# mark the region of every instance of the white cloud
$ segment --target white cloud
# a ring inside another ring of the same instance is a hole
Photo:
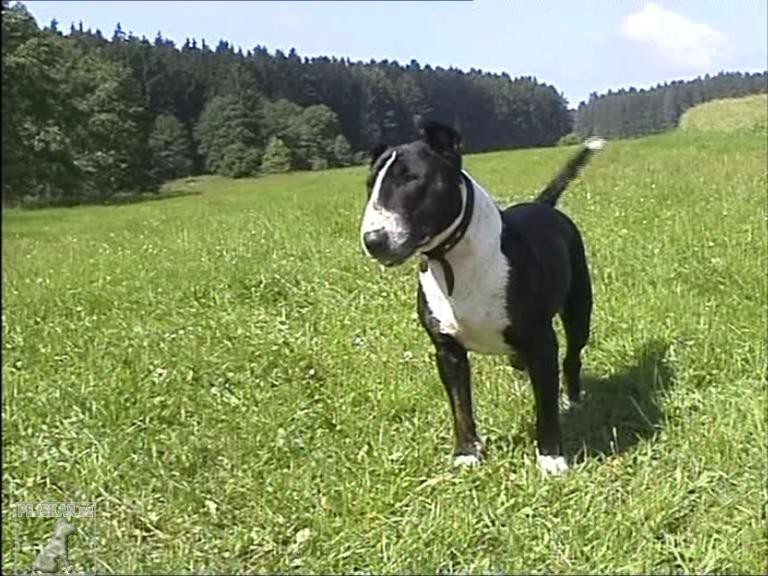
[[[666,62],[692,72],[711,72],[718,62],[722,62],[731,51],[725,36],[705,23],[693,22],[681,14],[664,8],[657,3],[649,2],[639,11],[626,16],[623,20],[621,30],[623,36],[628,39],[649,46]]]

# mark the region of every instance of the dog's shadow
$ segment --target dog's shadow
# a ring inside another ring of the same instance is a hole
[[[590,458],[600,458],[625,452],[642,440],[654,437],[664,428],[663,399],[675,382],[675,375],[667,360],[669,345],[659,341],[650,341],[637,351],[633,363],[605,378],[583,377],[582,386],[585,397],[579,405],[571,408],[561,414],[561,423],[565,454],[571,462],[578,462]]]

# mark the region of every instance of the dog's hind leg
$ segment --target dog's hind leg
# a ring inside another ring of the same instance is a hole
[[[572,283],[560,316],[562,321],[567,341],[566,353],[563,362],[563,369],[568,398],[571,403],[579,402],[581,398],[580,374],[581,370],[581,352],[588,340],[590,331],[590,322],[592,307],[592,293],[590,279],[582,247],[580,244],[572,253]]]
[[[562,454],[558,399],[559,393],[557,341],[553,327],[550,325],[538,327],[532,334],[525,353],[535,397],[536,411],[537,463],[544,473],[557,475],[565,472],[568,468],[566,461]]]
[[[523,372],[527,369],[525,362],[521,354],[517,351],[513,351],[508,357],[509,362],[512,367],[517,370]]]

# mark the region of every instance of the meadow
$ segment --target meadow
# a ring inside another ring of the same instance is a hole
[[[585,238],[595,291],[593,334],[584,358],[585,406],[561,417],[572,471],[560,478],[543,478],[535,464],[533,399],[526,376],[514,371],[503,357],[472,356],[476,415],[490,455],[479,469],[461,470],[451,466],[452,435],[448,405],[434,365],[431,346],[415,316],[416,263],[385,270],[363,257],[357,233],[365,198],[364,167],[240,180],[198,178],[175,182],[169,198],[137,204],[2,212],[3,336],[3,572],[29,564],[52,524],[12,517],[17,502],[78,501],[96,502],[95,553],[98,572],[495,573],[763,573],[767,572],[766,286],[766,133],[754,130],[706,131],[695,128],[631,141],[612,141],[565,193],[560,207],[577,222]],[[492,153],[464,158],[470,173],[503,204],[530,199],[573,152],[573,147]],[[92,536],[81,518],[81,528],[69,541],[75,569],[89,566]]]

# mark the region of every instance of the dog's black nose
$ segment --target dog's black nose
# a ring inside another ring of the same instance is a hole
[[[366,248],[371,255],[376,258],[385,254],[388,248],[388,236],[385,229],[378,229],[371,231],[365,232],[363,236],[363,241]]]

